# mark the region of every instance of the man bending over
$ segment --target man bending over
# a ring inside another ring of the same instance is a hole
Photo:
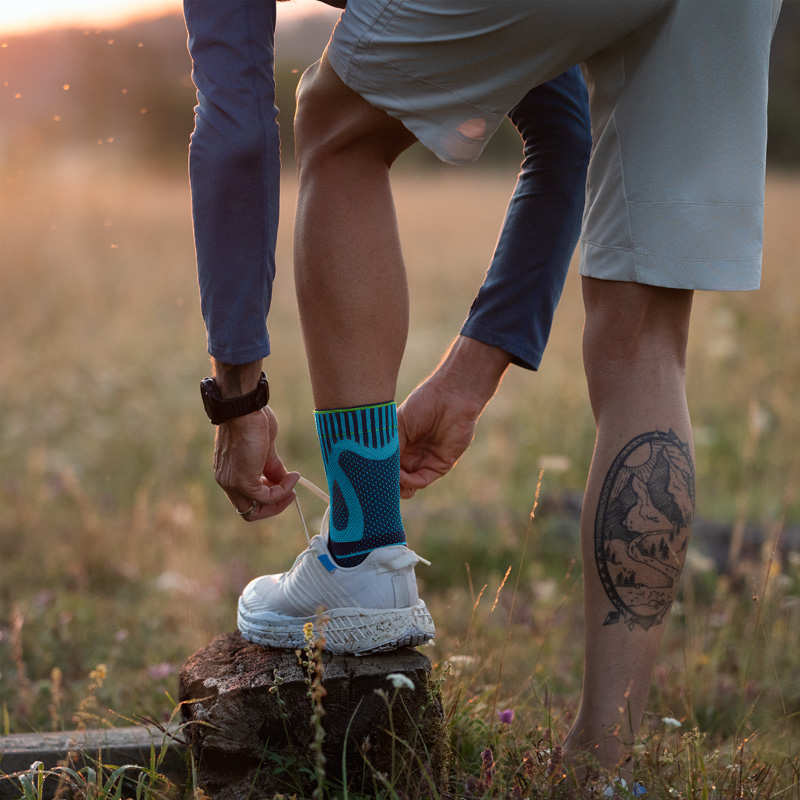
[[[429,637],[433,626],[418,598],[412,569],[418,558],[404,546],[396,478],[401,465],[406,493],[422,487],[452,466],[512,357],[507,348],[467,336],[459,338],[437,372],[410,398],[403,411],[404,451],[398,460],[393,400],[408,324],[406,284],[388,177],[391,164],[416,138],[448,162],[476,159],[502,118],[529,90],[575,63],[585,62],[590,81],[593,142],[581,239],[581,267],[585,307],[584,362],[598,432],[583,505],[582,530],[586,626],[585,677],[580,711],[566,743],[567,757],[589,748],[604,767],[616,766],[639,725],[664,624],[682,568],[695,499],[692,437],[685,391],[685,356],[693,289],[742,290],[757,288],[760,278],[769,50],[781,0],[502,0],[462,0],[445,8],[437,1],[351,0],[320,62],[306,72],[299,88],[296,137],[300,181],[295,246],[297,290],[332,504],[326,529],[285,576],[266,576],[251,583],[240,598],[240,626],[247,637],[273,644],[287,640],[320,604],[340,621],[341,641],[381,646],[380,631],[389,631],[388,645]]]

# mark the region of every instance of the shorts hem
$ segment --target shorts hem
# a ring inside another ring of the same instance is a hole
[[[344,84],[371,105],[401,122],[426,149],[430,150],[438,159],[445,163],[456,166],[475,162],[481,155],[499,124],[495,125],[490,134],[480,139],[470,139],[448,125],[414,116],[411,110],[388,107],[385,91],[370,88],[368,83],[358,79],[351,68],[355,57],[347,46],[338,47],[335,35],[329,43],[326,52],[327,59],[333,70]],[[463,156],[455,157],[441,145],[446,137],[456,137],[463,148]],[[389,65],[386,65],[407,78],[415,78]],[[436,87],[441,93],[447,90]]]
[[[761,259],[712,259],[690,262],[661,258],[656,266],[652,266],[653,255],[622,246],[609,246],[581,240],[580,245],[581,260],[580,275],[598,279],[642,284],[676,289],[710,291],[753,291],[760,288],[761,268]]]

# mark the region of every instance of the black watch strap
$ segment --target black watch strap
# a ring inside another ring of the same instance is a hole
[[[269,401],[269,386],[266,375],[262,371],[257,386],[253,391],[240,396],[229,398],[223,398],[215,379],[211,377],[204,378],[200,385],[202,399],[205,410],[212,424],[218,425],[237,417],[252,413],[265,407]]]

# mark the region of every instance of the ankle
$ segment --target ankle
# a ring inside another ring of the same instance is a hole
[[[406,542],[400,510],[399,465],[399,446],[396,405],[390,402],[369,406],[317,411],[315,418],[330,494],[330,514],[328,522],[328,550],[336,564],[343,567],[358,566],[373,549]]]
[[[587,726],[578,727],[577,722],[565,739],[563,747],[563,760],[569,771],[584,782],[604,773],[630,780],[632,776],[632,760],[631,755],[632,747],[621,740],[618,735],[611,734],[604,730],[594,732]]]

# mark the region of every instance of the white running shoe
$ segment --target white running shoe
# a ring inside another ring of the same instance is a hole
[[[342,567],[333,562],[327,547],[327,528],[328,512],[325,513],[321,535],[314,536],[287,573],[257,577],[245,587],[238,601],[238,628],[245,639],[263,645],[282,648],[305,647],[304,624],[314,622],[316,627],[324,618],[325,649],[333,653],[366,654],[422,644],[434,638],[435,632],[433,621],[423,600],[419,598],[414,570],[416,563],[430,564],[403,544],[375,548],[358,566]]]

